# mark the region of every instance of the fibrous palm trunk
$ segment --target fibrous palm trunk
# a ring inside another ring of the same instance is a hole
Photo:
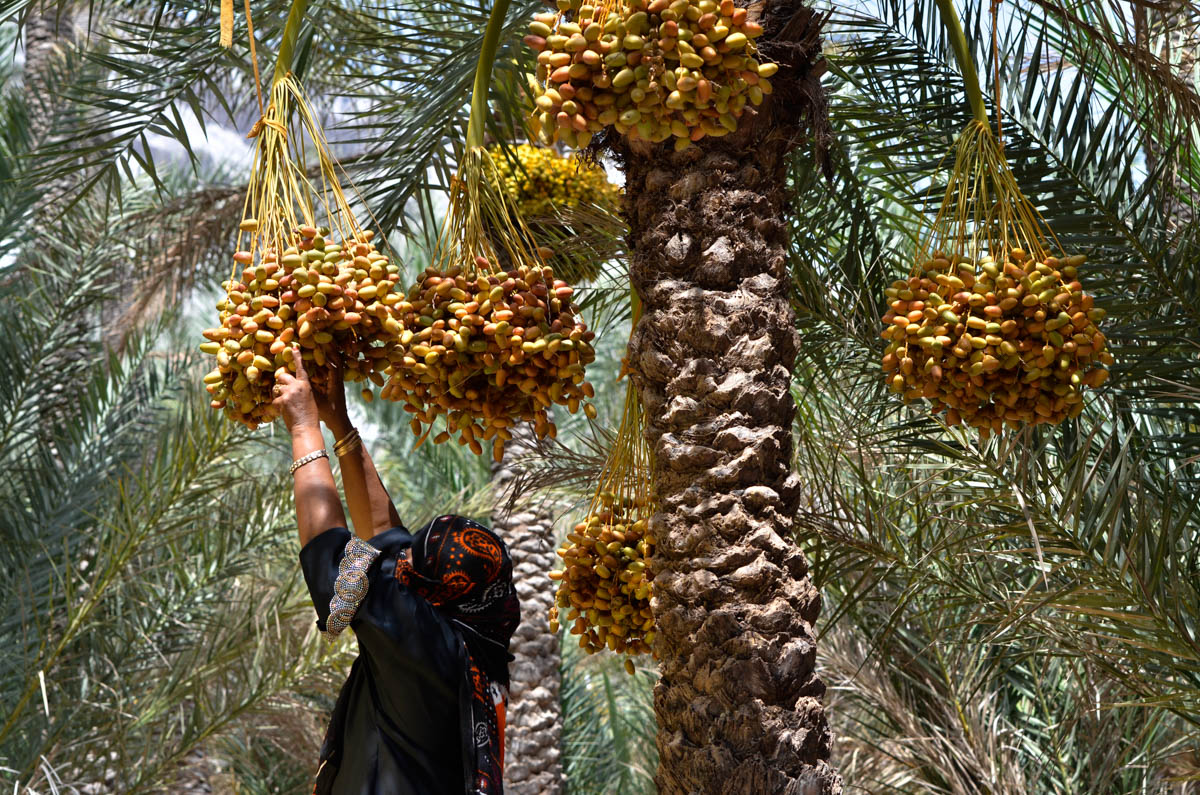
[[[529,449],[531,433],[527,427],[517,428],[513,440],[506,445],[503,462],[493,468],[493,484],[502,501],[492,520],[494,530],[506,541],[512,560],[514,580],[521,606],[521,623],[513,637],[510,650],[516,660],[510,665],[510,696],[507,715],[505,765],[505,791],[510,795],[557,795],[563,790],[564,780],[560,759],[561,715],[560,699],[560,653],[557,635],[549,631],[548,612],[554,598],[554,585],[548,575],[555,563],[552,503],[530,495],[518,495],[508,508],[510,492],[517,479],[513,464]]]
[[[23,30],[24,42],[23,94],[28,115],[30,140],[35,148],[48,144],[52,140],[58,112],[58,102],[55,92],[55,83],[62,78],[66,47],[71,46],[75,28],[73,14],[52,7],[30,13]],[[58,203],[69,193],[76,180],[69,178],[60,178],[47,183],[34,202],[32,216],[36,232],[40,234],[57,221]]]
[[[50,90],[50,78],[59,61],[58,36],[61,24],[66,29],[70,28],[69,20],[60,20],[55,8],[31,13],[23,29],[24,42],[23,93],[28,114],[31,140],[38,143],[46,137],[53,123],[53,102]]]
[[[705,140],[685,151],[633,144],[625,154],[632,280],[643,301],[643,313],[631,341],[631,359],[647,414],[647,435],[654,453],[653,480],[660,508],[651,520],[656,539],[654,608],[661,678],[654,692],[660,760],[656,780],[660,793],[740,793],[828,795],[841,792],[841,780],[829,764],[831,740],[821,701],[825,687],[815,673],[815,623],[820,607],[820,596],[808,578],[807,560],[792,539],[800,483],[791,466],[794,405],[789,387],[797,340],[789,294],[785,184],[786,156],[797,142],[803,115],[819,129],[823,116],[819,82],[820,17],[794,0],[767,3],[760,46],[766,58],[781,62],[774,95],[730,136]]]
[[[54,89],[64,72],[66,50],[73,45],[75,26],[71,11],[50,7],[30,12],[22,32],[24,39],[23,93],[29,122],[29,140],[33,154],[54,139],[59,104]],[[53,239],[62,229],[64,221],[60,200],[69,193],[77,177],[64,176],[42,184],[31,208],[30,225],[32,233],[23,253],[24,262],[33,270],[45,267],[48,251],[53,258]],[[53,358],[43,365],[61,374],[73,370],[83,374],[94,364],[91,341],[95,318],[91,313],[78,312],[72,320],[76,330],[70,343],[57,349]],[[66,421],[77,406],[77,398],[67,389],[72,379],[60,377],[51,383],[39,408],[43,424],[50,426]]]
[[[1174,0],[1153,11],[1138,9],[1138,43],[1146,47],[1166,64],[1187,90],[1194,93],[1197,87],[1195,78],[1197,61],[1200,57],[1200,17],[1194,4],[1183,0]],[[1180,174],[1178,165],[1171,162],[1160,179],[1168,189],[1164,194],[1168,228],[1175,234],[1183,233],[1192,228],[1196,213],[1197,198],[1194,188],[1186,184]],[[1159,169],[1163,158],[1175,158],[1181,155],[1149,137],[1146,144],[1148,165],[1152,171]],[[1186,152],[1188,144],[1196,145],[1188,140],[1183,148]]]

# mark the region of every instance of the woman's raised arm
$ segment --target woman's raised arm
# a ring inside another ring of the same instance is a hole
[[[366,448],[360,443],[354,443],[341,453],[339,460],[346,501],[356,533],[360,538],[369,538],[401,524],[400,518]],[[345,440],[354,430],[347,413],[341,369],[331,364],[327,369],[328,381],[323,385],[318,385],[316,396],[320,417],[338,441]]]
[[[300,542],[303,547],[314,537],[333,527],[345,527],[346,520],[327,455],[321,456],[324,451],[324,440],[320,430],[318,411],[307,373],[304,368],[299,347],[294,347],[292,351],[296,362],[297,371],[295,376],[284,372],[278,373],[273,404],[280,409],[291,436],[294,463],[308,458],[307,462],[293,469],[294,493]]]

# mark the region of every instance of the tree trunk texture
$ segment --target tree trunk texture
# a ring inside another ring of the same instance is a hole
[[[69,19],[60,19],[54,8],[41,11],[36,10],[29,15],[24,28],[23,94],[28,115],[31,140],[36,144],[41,142],[51,129],[54,119],[54,106],[49,86],[52,71],[61,59],[61,53],[58,46],[60,27],[69,33],[71,25]]]
[[[73,43],[75,28],[74,15],[69,11],[51,7],[31,12],[25,24],[23,33],[25,40],[23,75],[23,95],[28,115],[30,140],[35,149],[48,143],[52,139],[58,108],[54,86],[56,81],[62,78],[65,64],[64,45],[69,46]],[[78,181],[74,178],[60,178],[48,184],[33,204],[33,219],[39,233],[57,221],[57,204]]]
[[[795,408],[789,385],[797,344],[786,251],[786,155],[799,142],[804,116],[823,141],[819,16],[794,0],[776,0],[761,10],[763,58],[780,62],[774,93],[755,115],[744,115],[737,134],[705,140],[678,154],[668,145],[635,144],[624,152],[632,282],[643,299],[643,314],[631,340],[630,357],[647,414],[647,436],[654,454],[653,481],[660,508],[650,521],[657,540],[653,607],[658,626],[655,647],[662,675],[654,691],[660,761],[655,781],[661,793],[747,793],[779,795],[837,795],[843,787],[830,763],[831,737],[821,702],[825,687],[815,672],[815,624],[821,599],[808,577],[808,563],[793,538],[800,482],[792,467],[792,426]]]
[[[42,9],[32,9],[24,25],[23,97],[28,115],[30,153],[34,154],[54,138],[59,111],[54,86],[63,78],[66,67],[66,49],[73,46],[76,27],[74,16],[70,9],[60,10],[52,6]],[[64,221],[60,201],[79,180],[79,175],[68,175],[47,182],[34,200],[31,210],[31,241],[22,248],[21,260],[28,269],[43,266],[57,233],[61,235]],[[96,313],[77,311],[72,318],[74,333],[69,344],[59,347],[45,366],[64,372],[74,371],[84,380],[95,366],[94,333],[103,314],[100,309]],[[41,423],[48,428],[70,422],[79,399],[68,387],[72,380],[60,377],[51,383],[38,409]],[[51,442],[50,450],[57,457],[57,451]]]
[[[1200,15],[1189,0],[1174,0],[1156,8],[1135,8],[1134,17],[1136,43],[1167,65],[1172,75],[1179,80],[1184,90],[1195,92],[1195,68],[1200,52]],[[1164,198],[1164,209],[1169,232],[1179,234],[1191,227],[1195,217],[1196,197],[1194,192],[1183,180],[1175,163],[1169,163],[1160,179],[1167,188]],[[1162,167],[1163,157],[1180,157],[1182,153],[1170,153],[1165,145],[1147,137],[1145,146],[1147,167],[1153,172]],[[1183,151],[1196,144],[1185,141]]]
[[[553,504],[528,494],[518,495],[508,510],[510,494],[518,477],[514,467],[531,445],[531,430],[521,425],[506,446],[502,464],[493,465],[493,483],[501,501],[493,517],[493,529],[506,541],[513,564],[514,580],[521,606],[521,623],[513,637],[510,649],[516,660],[510,665],[511,682],[507,715],[505,761],[505,790],[508,795],[558,795],[566,786],[559,755],[562,721],[560,699],[560,652],[557,636],[549,630],[548,613],[554,598],[555,586],[548,576],[555,564],[555,548]]]

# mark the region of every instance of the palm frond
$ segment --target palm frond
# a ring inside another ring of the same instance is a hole
[[[568,791],[582,795],[647,795],[656,791],[652,776],[657,763],[651,694],[657,672],[643,668],[631,677],[624,672],[620,659],[612,655],[586,656],[569,637],[563,645],[562,683],[563,721],[563,764],[568,780]]]
[[[193,126],[203,134],[209,114],[217,108],[233,119],[233,106],[227,101],[228,91],[219,78],[240,65],[224,49],[214,46],[208,3],[183,4],[172,8],[168,20],[140,14],[105,19],[79,48],[70,50],[62,74],[49,84],[59,103],[50,140],[40,144],[34,155],[35,165],[26,179],[41,184],[69,183],[71,192],[63,197],[61,209],[67,209],[99,190],[113,205],[120,202],[124,182],[143,174],[157,184],[161,180],[151,136],[164,136],[179,143],[190,164],[200,163],[192,144]]]
[[[451,0],[415,9],[403,4],[382,3],[365,9],[340,8],[338,27],[345,31],[345,46],[363,55],[342,77],[348,97],[362,109],[349,114],[345,125],[355,131],[346,141],[368,147],[369,153],[352,173],[383,228],[412,227],[411,215],[425,213],[424,205],[410,206],[417,193],[432,186],[448,186],[458,159],[454,143],[465,129],[470,92],[490,5]],[[530,0],[510,6],[492,76],[495,84],[514,88],[497,93],[496,114],[487,120],[494,138],[512,139],[511,130],[524,128],[516,87],[525,84],[521,76],[530,69],[530,55],[520,40],[529,17],[538,4]],[[502,122],[508,131],[497,129]]]

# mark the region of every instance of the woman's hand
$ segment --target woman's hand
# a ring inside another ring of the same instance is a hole
[[[318,427],[320,415],[308,374],[304,367],[300,348],[294,345],[292,349],[296,371],[295,375],[285,372],[278,373],[273,391],[275,395],[272,405],[279,410],[290,432],[298,428]]]
[[[321,377],[315,380],[312,384],[319,419],[336,434],[349,425],[341,364],[337,357],[328,360]]]

